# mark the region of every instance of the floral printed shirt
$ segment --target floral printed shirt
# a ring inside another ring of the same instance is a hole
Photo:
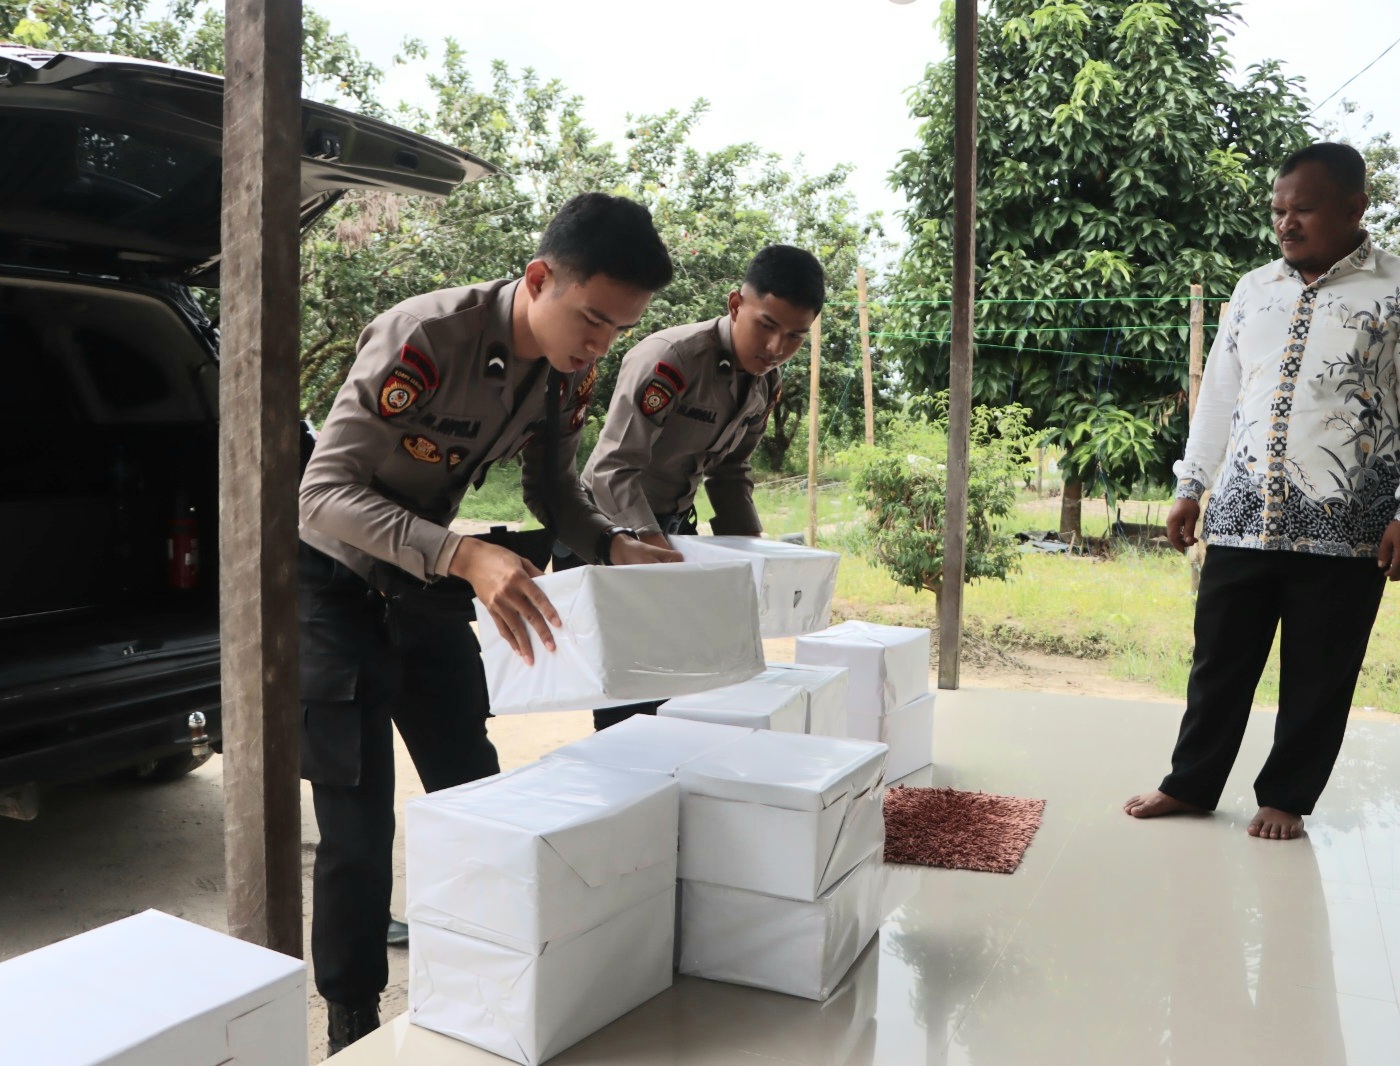
[[[1208,360],[1184,458],[1176,464],[1177,496],[1199,499],[1208,484],[1213,488],[1204,521],[1204,539],[1210,544],[1341,556],[1374,557],[1387,524],[1400,517],[1400,376],[1397,371],[1397,347],[1400,340],[1400,259],[1373,246],[1368,236],[1353,253],[1309,285],[1281,260],[1250,272],[1238,282]]]

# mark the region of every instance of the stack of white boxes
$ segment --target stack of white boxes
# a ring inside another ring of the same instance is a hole
[[[836,553],[789,543],[752,537],[724,536],[682,536],[671,539],[672,546],[689,562],[721,562],[740,559],[751,567],[757,591],[760,626],[763,638],[790,637],[820,629],[828,625],[831,601],[834,595],[840,556]]]
[[[412,800],[407,805],[407,916],[410,929],[410,1014],[413,1022],[531,1066],[551,1057],[667,988],[672,980],[677,865],[678,789],[672,778],[578,761],[554,759]]]
[[[843,667],[827,667],[790,663],[768,663],[764,672],[753,679],[754,683],[759,683],[796,688],[803,693],[807,711],[805,732],[813,735],[847,737],[847,706],[849,683],[849,671]]]
[[[806,695],[800,687],[775,685],[767,681],[770,671],[765,672],[748,681],[698,694],[674,698],[662,704],[656,713],[660,716],[726,725],[794,733],[806,733],[808,712]]]
[[[638,716],[554,753],[547,761],[577,759],[675,774],[682,789],[680,970],[687,974],[760,987],[818,1000],[826,998],[879,927],[883,877],[883,745],[762,730],[750,731],[683,720]]]
[[[12,1066],[305,1066],[308,1056],[306,970],[303,962],[153,910],[149,910],[0,963],[0,1063]]]
[[[820,632],[800,637],[796,641],[797,663],[845,667],[849,672],[847,699],[847,735],[854,738],[881,741],[889,746],[888,779],[893,782],[931,763],[935,698],[928,688],[930,637],[928,629],[887,626],[850,620]]]

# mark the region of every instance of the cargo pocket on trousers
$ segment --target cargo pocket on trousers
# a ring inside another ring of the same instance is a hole
[[[359,783],[362,713],[357,699],[358,667],[339,658],[304,656],[300,668],[302,722],[301,755],[301,776],[306,780],[321,785],[352,786]]]

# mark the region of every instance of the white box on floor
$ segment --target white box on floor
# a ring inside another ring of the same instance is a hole
[[[657,712],[659,717],[678,718],[708,723],[796,733],[806,733],[807,715],[807,696],[801,688],[762,682],[767,671],[752,680],[706,692],[674,698],[661,705]]]
[[[758,594],[762,634],[764,638],[789,637],[821,629],[829,623],[830,605],[835,589],[840,556],[836,553],[780,541],[738,536],[682,536],[670,538],[672,545],[687,561],[702,562],[743,559],[751,565]]]
[[[676,781],[654,774],[611,768],[574,760],[550,760],[409,800],[406,806],[407,918],[537,955],[548,944],[592,928],[673,884],[677,861],[678,793]]]
[[[545,761],[561,758],[575,759],[615,768],[659,773],[673,777],[682,764],[732,744],[750,733],[751,729],[697,722],[686,719],[638,715],[558,749],[547,756]]]
[[[828,667],[791,663],[769,663],[766,670],[755,678],[755,682],[798,686],[805,694],[808,708],[806,732],[815,735],[847,737],[847,696],[849,685],[849,671],[843,667]]]
[[[740,562],[582,567],[534,579],[560,614],[564,626],[554,631],[557,649],[549,653],[531,630],[535,664],[527,666],[500,635],[488,611],[476,600],[479,631],[492,713],[499,714],[596,708],[689,694],[746,680],[764,669],[757,602],[750,565]]]
[[[930,634],[928,629],[889,626],[857,621],[848,621],[823,631],[797,638],[795,656],[797,663],[846,667],[849,671],[847,713],[872,715],[886,713],[909,703],[928,692]]]
[[[0,1063],[31,1066],[304,1066],[308,1057],[306,971],[304,962],[153,910],[149,910],[0,963]]]
[[[590,929],[551,943],[542,953],[523,952],[492,942],[409,921],[409,1013],[413,1023],[531,1066],[543,1062],[668,988],[672,982],[676,890],[668,886]]]
[[[682,765],[677,773],[683,793],[680,877],[801,900],[814,900],[861,861],[884,846],[882,795],[886,747],[881,743],[760,731]]]
[[[849,735],[854,738],[882,742],[890,748],[886,768],[886,781],[893,782],[932,763],[932,743],[936,694],[929,693],[902,707],[883,715],[849,715],[847,721]]]
[[[680,973],[762,988],[815,1000],[826,1000],[880,927],[884,861],[879,853],[869,856],[813,902],[802,902],[696,881],[682,881],[682,934]]]

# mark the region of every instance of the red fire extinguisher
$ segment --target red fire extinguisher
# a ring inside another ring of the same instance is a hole
[[[182,490],[177,496],[171,520],[167,546],[170,588],[186,590],[195,588],[198,582],[199,570],[199,551],[197,513],[194,504]]]

